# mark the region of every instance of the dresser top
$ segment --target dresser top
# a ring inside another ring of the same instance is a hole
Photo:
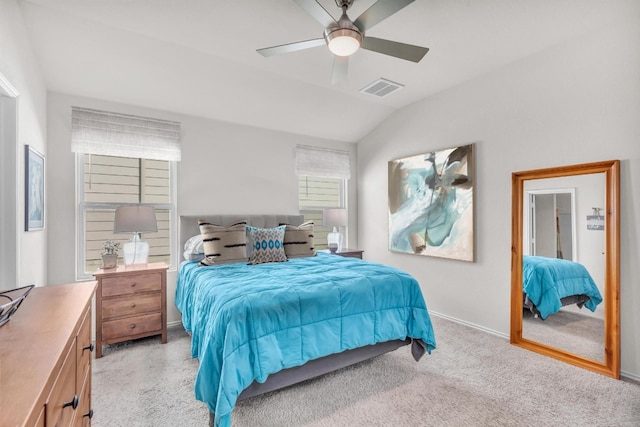
[[[114,274],[122,275],[123,274],[137,274],[143,272],[153,272],[158,271],[165,270],[169,267],[163,262],[156,262],[158,263],[139,264],[125,265],[119,265],[115,268],[107,269],[97,269],[93,274],[97,279],[101,276],[106,276]]]
[[[90,302],[97,286],[96,281],[89,282],[37,287],[32,290],[15,313],[7,323],[0,327],[0,410],[3,425],[14,426],[22,426],[35,409],[44,405],[46,394],[54,382],[63,362],[62,358],[75,336],[82,315]]]

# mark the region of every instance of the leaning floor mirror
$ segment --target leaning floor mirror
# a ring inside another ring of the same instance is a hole
[[[620,376],[619,299],[619,160],[607,161],[518,172],[512,174],[511,338],[512,344],[615,378]]]

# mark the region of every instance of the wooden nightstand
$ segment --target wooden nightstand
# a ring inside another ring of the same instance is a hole
[[[167,265],[163,263],[152,263],[126,266],[121,265],[113,269],[101,269],[96,271],[94,275],[98,283],[96,294],[96,358],[102,357],[102,349],[104,345],[156,335],[161,335],[161,343],[167,343],[166,294],[166,279]]]
[[[364,251],[359,249],[354,249],[344,248],[334,253],[337,255],[345,257],[352,257],[362,259],[363,255],[362,255]],[[327,248],[326,250],[322,250],[322,252],[331,253]]]

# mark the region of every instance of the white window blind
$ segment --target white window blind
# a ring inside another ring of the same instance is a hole
[[[180,134],[181,126],[179,122],[169,121],[77,107],[72,107],[72,134],[71,151],[80,153],[156,160],[179,161],[181,157],[180,142]]]
[[[306,176],[345,179],[350,179],[350,156],[349,152],[306,146],[296,146],[296,172],[298,176]]]

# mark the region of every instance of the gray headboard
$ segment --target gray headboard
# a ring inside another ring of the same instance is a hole
[[[180,216],[179,233],[179,254],[182,256],[184,244],[189,238],[200,233],[198,223],[198,219],[204,219],[211,223],[226,226],[230,225],[239,221],[246,220],[248,225],[263,228],[269,228],[276,227],[282,224],[301,225],[304,221],[304,216],[299,214],[291,215],[259,215],[255,214],[249,215],[237,215],[186,215]]]

